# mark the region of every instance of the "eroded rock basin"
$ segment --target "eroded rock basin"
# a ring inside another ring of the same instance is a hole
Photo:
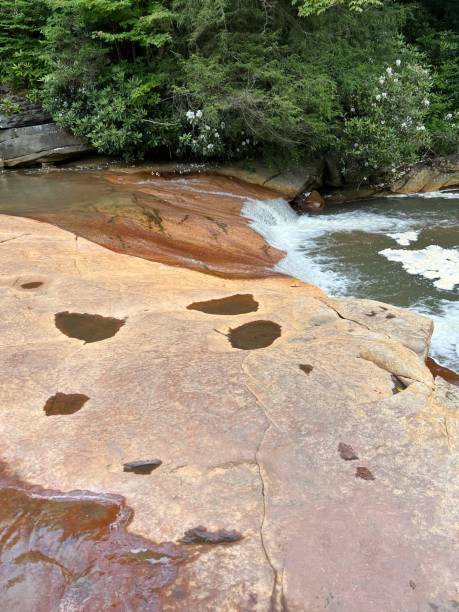
[[[458,559],[454,545],[457,492],[454,482],[457,433],[457,388],[433,377],[422,361],[432,331],[428,319],[394,307],[388,321],[384,305],[364,300],[331,300],[318,289],[287,278],[229,279],[118,254],[51,225],[5,216],[0,218],[0,369],[5,381],[0,387],[0,454],[17,476],[5,473],[0,488],[0,608],[7,610],[112,609],[213,611],[224,610],[316,612],[326,609],[342,612],[416,612],[433,609],[452,612],[458,602],[452,579]],[[62,332],[55,324],[55,313],[75,313],[126,322],[117,333],[94,343]],[[272,343],[235,349],[227,335],[259,322],[270,325]],[[66,410],[68,398],[77,395],[91,398],[78,411]],[[38,290],[22,290],[18,279],[47,279]],[[231,296],[253,296],[242,301],[255,310],[234,312]],[[57,394],[66,396],[49,417],[42,407]],[[402,390],[394,394],[395,379]]]

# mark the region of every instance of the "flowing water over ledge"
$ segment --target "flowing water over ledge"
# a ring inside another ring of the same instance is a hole
[[[373,299],[412,309],[434,318],[435,328],[431,352],[435,359],[457,371],[459,364],[459,190],[408,196],[396,196],[330,208],[319,214],[309,214],[298,217],[285,201],[247,203],[243,212],[251,221],[252,227],[262,234],[272,246],[287,251],[287,256],[275,266],[277,270],[318,285],[331,295]]]
[[[225,277],[262,277],[276,272],[288,274],[319,286],[331,295],[370,298],[413,309],[430,316],[436,321],[431,356],[454,370],[459,370],[459,191],[385,198],[328,208],[322,213],[297,216],[286,201],[267,189],[216,176],[160,177],[145,169],[134,168],[107,172],[84,172],[68,171],[3,173],[0,177],[0,213],[29,217],[54,224],[116,251],[172,265],[184,266]]]

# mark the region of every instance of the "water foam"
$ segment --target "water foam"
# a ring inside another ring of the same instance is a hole
[[[359,231],[367,233],[386,234],[391,230],[399,229],[407,230],[416,222],[411,219],[366,212],[362,210],[328,215],[297,215],[286,200],[280,199],[273,200],[247,200],[241,213],[250,220],[250,226],[263,236],[270,245],[286,252],[286,256],[277,264],[275,270],[319,286],[332,295],[343,295],[353,283],[352,279],[339,274],[332,269],[334,262],[324,254],[316,252],[320,241],[334,233]]]
[[[436,191],[416,193],[393,194],[384,196],[389,199],[400,198],[412,198],[435,199],[433,198],[442,199],[459,199],[459,190],[452,190],[450,191]]]
[[[399,244],[402,246],[409,246],[411,242],[415,242],[419,239],[420,231],[406,231],[408,232],[388,233],[387,235],[395,240]]]
[[[436,245],[431,245],[421,250],[385,249],[379,252],[389,260],[401,263],[405,271],[410,274],[423,276],[424,278],[435,281],[432,284],[439,289],[448,290],[453,290],[455,285],[459,284],[459,250],[453,249],[446,249]]]

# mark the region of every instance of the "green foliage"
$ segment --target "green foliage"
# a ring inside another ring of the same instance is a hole
[[[257,155],[301,158],[332,153],[339,156],[346,172],[377,180],[377,176],[425,155],[456,152],[459,138],[459,33],[456,0],[220,0],[3,0],[0,6],[0,81],[38,98],[64,128],[89,139],[99,151],[133,160],[160,149],[170,155],[198,159],[248,159]]]
[[[138,2],[134,0],[48,0],[51,12],[44,29],[48,73],[44,80],[43,102],[58,123],[78,135],[87,137],[97,150],[107,154],[118,154],[129,160],[141,158],[147,150],[159,145],[163,131],[162,122],[157,120],[163,113],[159,107],[160,93],[166,82],[166,77],[158,63],[158,52],[171,40],[170,29],[171,13],[159,2]]]
[[[299,10],[300,15],[305,16],[317,15],[323,13],[331,8],[343,5],[353,11],[361,12],[366,8],[370,6],[377,6],[382,4],[382,0],[292,0],[292,4],[300,7]]]
[[[1,0],[0,5],[0,82],[8,84],[18,89],[34,87],[43,73],[44,66],[40,46],[40,29],[45,22],[47,12],[44,0]]]
[[[372,82],[367,83],[367,87],[355,97],[353,104],[345,118],[340,144],[343,161],[348,168],[354,170],[356,166],[361,168],[365,179],[375,173],[395,171],[399,166],[416,161],[419,151],[428,147],[431,138],[425,124],[430,105],[429,97],[431,82],[429,72],[417,63],[404,61],[398,58],[392,66],[387,66],[383,72]]]

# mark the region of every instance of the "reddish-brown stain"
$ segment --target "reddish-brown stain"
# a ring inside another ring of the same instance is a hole
[[[451,384],[459,386],[459,374],[439,364],[433,359],[429,356],[426,360],[426,364],[433,376],[435,377],[439,376]]]
[[[134,513],[120,496],[79,491],[64,493],[26,484],[7,472],[5,466],[0,464],[0,610],[32,610],[36,612],[48,612],[52,610],[77,610],[81,612],[93,612],[97,610],[133,610],[141,612],[155,612],[162,609],[163,589],[176,581],[180,565],[192,559],[196,552],[188,547],[168,542],[158,544],[127,531]]]

